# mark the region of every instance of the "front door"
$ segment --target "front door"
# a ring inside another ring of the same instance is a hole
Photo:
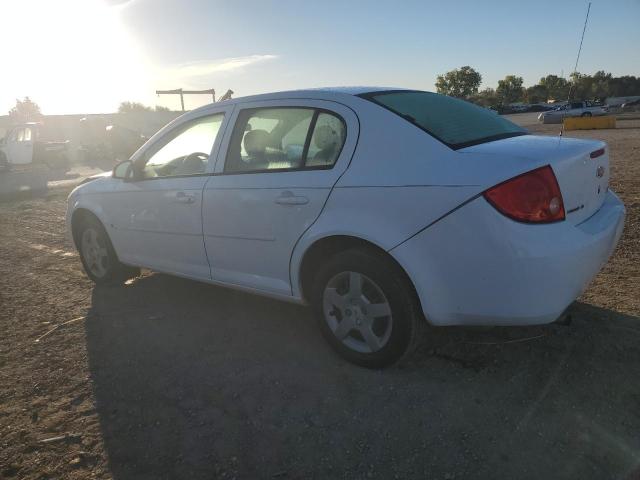
[[[207,255],[211,266],[211,275],[214,280],[284,295],[292,295],[289,274],[289,263],[294,246],[303,233],[319,216],[333,186],[347,167],[355,148],[358,135],[358,123],[354,113],[342,105],[324,101],[284,101],[280,100],[244,104],[233,113],[234,129],[228,128],[216,166],[216,173],[204,187],[203,230]]]
[[[204,247],[202,233],[202,192],[212,170],[217,147],[217,139],[225,124],[224,111],[184,122],[162,136],[156,143],[151,145],[136,165],[138,179],[121,182],[113,194],[104,194],[103,203],[109,207],[104,210],[111,214],[111,237],[121,261],[165,272],[201,279],[210,279],[210,270]]]

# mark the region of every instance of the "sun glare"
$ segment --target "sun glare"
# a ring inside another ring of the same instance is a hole
[[[29,96],[38,103],[45,114],[107,112],[116,110],[119,103],[125,100],[151,98],[153,87],[149,79],[150,68],[146,65],[144,58],[133,37],[124,27],[119,17],[120,7],[111,7],[100,0],[11,0],[3,5],[3,18],[16,20],[4,21],[0,33],[0,40],[4,47],[2,86],[0,93],[0,106],[10,105],[15,101],[14,96]],[[12,97],[7,99],[5,92],[11,93]]]

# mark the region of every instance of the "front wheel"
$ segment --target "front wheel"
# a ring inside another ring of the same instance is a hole
[[[122,283],[128,279],[139,275],[139,269],[133,267],[129,267],[119,262],[117,256],[106,231],[103,226],[97,219],[90,217],[83,220],[79,226],[76,233],[76,244],[80,254],[81,261],[85,271],[91,280],[98,284],[113,284]]]
[[[325,263],[316,276],[312,293],[311,303],[323,335],[335,351],[350,362],[369,368],[381,368],[394,364],[413,349],[419,336],[420,327],[424,322],[413,287],[403,271],[390,259],[383,254],[367,249],[355,249],[336,254]]]

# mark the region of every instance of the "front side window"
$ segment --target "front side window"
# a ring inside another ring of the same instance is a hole
[[[526,130],[507,120],[490,112],[483,108],[462,100],[430,92],[414,91],[383,91],[364,94],[360,95],[395,113],[423,130],[453,149],[457,149],[501,139],[527,134]]]
[[[334,114],[311,108],[285,107],[287,108],[263,108],[242,110],[239,115],[231,138],[224,169],[224,173],[269,172],[294,170],[310,168],[331,168],[337,159],[346,136],[346,131],[343,120]]]
[[[143,168],[143,178],[195,175],[204,173],[214,144],[219,133],[224,114],[217,114],[199,119],[178,128],[170,140],[151,153]]]

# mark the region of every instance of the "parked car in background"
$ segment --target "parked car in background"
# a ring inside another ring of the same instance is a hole
[[[35,163],[44,164],[50,168],[67,170],[69,166],[67,154],[68,150],[68,141],[45,141],[40,138],[40,132],[41,124],[33,122],[13,126],[0,141],[0,171],[7,170],[17,166],[26,166]]]
[[[411,350],[425,325],[527,325],[554,322],[596,275],[614,249],[623,229],[625,208],[609,187],[609,148],[602,141],[533,135],[511,122],[469,102],[428,92],[360,87],[273,93],[219,102],[184,114],[161,130],[130,158],[112,171],[76,188],[68,198],[67,225],[88,276],[98,284],[123,282],[141,267],[311,306],[327,342],[347,360],[368,367],[382,367],[395,362]]]
[[[608,113],[608,107],[604,105],[596,104],[589,101],[583,101],[579,102],[571,102],[564,105],[553,110],[541,113],[537,119],[543,123],[561,123],[563,118],[572,117],[587,117],[605,115]]]
[[[540,103],[536,104],[530,104],[527,111],[530,112],[544,112],[552,110],[558,107],[556,107],[550,104],[542,103]]]
[[[510,105],[509,108],[511,109],[512,113],[524,113],[528,111],[529,105],[524,104],[520,104],[518,105]]]
[[[640,99],[637,99],[637,100],[626,102],[621,105],[621,110],[626,112],[631,111],[636,111],[640,110]]]

